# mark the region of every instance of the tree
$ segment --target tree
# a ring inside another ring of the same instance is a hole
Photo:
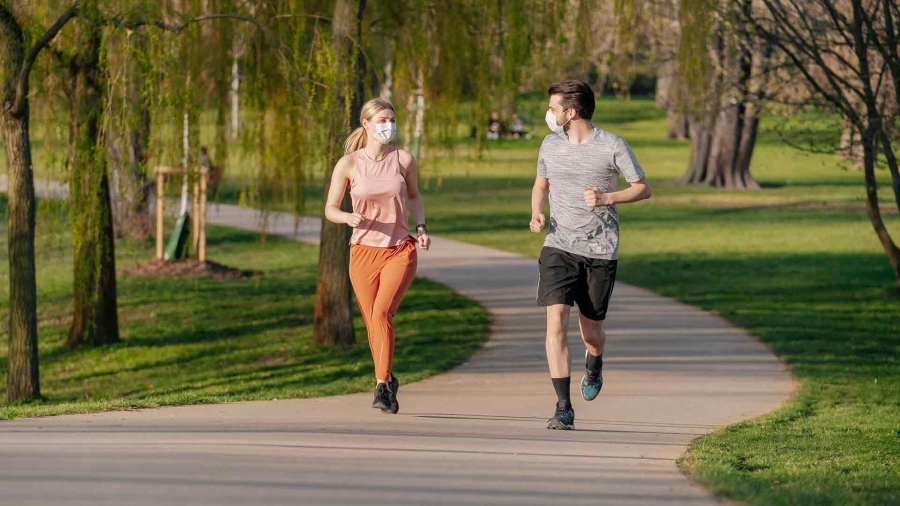
[[[729,189],[759,189],[750,172],[750,163],[755,145],[765,88],[762,79],[767,72],[769,50],[760,46],[751,32],[744,15],[751,10],[753,0],[728,0],[720,10],[705,0],[685,0],[681,5],[682,39],[680,50],[679,65],[688,82],[688,86],[680,86],[681,101],[689,111],[689,135],[692,145],[690,162],[681,184],[700,184]]]
[[[6,1],[0,1],[0,31],[2,62],[0,108],[0,119],[7,164],[9,193],[8,217],[10,276],[9,347],[7,390],[7,400],[16,401],[40,397],[37,328],[35,264],[34,247],[36,208],[29,133],[29,81],[31,72],[37,58],[59,32],[76,14],[75,6],[70,7],[42,34],[30,46],[26,44],[25,23],[18,19]]]
[[[900,287],[900,249],[885,226],[879,206],[879,197],[875,172],[879,159],[879,149],[890,174],[894,198],[900,210],[900,170],[894,145],[898,132],[897,115],[900,105],[900,4],[891,0],[761,0],[760,8],[742,13],[761,38],[786,60],[788,71],[776,76],[787,83],[800,79],[809,90],[807,105],[816,106],[839,114],[858,132],[863,158],[867,213]]]
[[[74,347],[82,344],[101,346],[119,341],[115,260],[115,246],[106,153],[105,130],[102,125],[107,87],[106,71],[101,64],[101,49],[104,21],[96,1],[86,0],[80,4],[77,36],[72,53],[59,52],[67,73],[70,131],[69,149],[71,210],[73,223],[74,276],[74,315],[67,344]]]
[[[367,0],[335,0],[332,22],[333,51],[337,65],[337,78],[332,91],[335,109],[328,127],[328,152],[331,158],[324,181],[330,181],[330,175],[334,165],[342,154],[342,145],[348,131],[359,126],[359,115],[362,107],[363,93],[362,77],[365,70],[363,56],[354,42],[361,40],[363,17]],[[344,225],[323,220],[320,241],[319,266],[317,282],[313,342],[317,344],[332,345],[338,344],[349,345],[355,342],[351,301],[352,291],[349,276],[349,229]],[[346,212],[352,211],[349,194],[345,194],[341,207]],[[345,114],[340,114],[339,109],[345,103],[349,105]]]

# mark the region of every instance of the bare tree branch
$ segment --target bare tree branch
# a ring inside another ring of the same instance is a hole
[[[32,46],[29,50],[23,62],[22,67],[19,73],[15,99],[13,106],[13,110],[20,111],[24,108],[25,101],[28,95],[30,72],[39,54],[56,36],[65,25],[77,16],[78,12],[78,5],[75,3],[61,15],[47,31]]]

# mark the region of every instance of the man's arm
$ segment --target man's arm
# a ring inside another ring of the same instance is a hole
[[[598,188],[591,186],[584,187],[584,196],[585,202],[590,208],[630,203],[648,199],[651,197],[652,192],[649,184],[645,178],[641,178],[640,180],[630,183],[630,187],[620,191],[609,193],[603,193]]]
[[[548,201],[549,189],[549,179],[538,176],[533,187],[531,200],[532,214],[532,218],[530,224],[531,231],[536,233],[541,231],[546,221],[543,210]]]

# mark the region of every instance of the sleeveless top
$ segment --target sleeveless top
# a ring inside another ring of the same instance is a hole
[[[355,176],[350,186],[353,211],[365,217],[351,235],[350,244],[377,247],[394,247],[411,238],[406,207],[407,188],[399,159],[399,150],[393,148],[381,160],[375,161],[367,155],[363,148],[354,153],[356,163]]]

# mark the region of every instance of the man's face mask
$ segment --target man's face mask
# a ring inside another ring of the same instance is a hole
[[[562,125],[558,124],[558,120],[556,116],[552,111],[548,110],[545,116],[545,120],[549,129],[555,133],[561,132],[571,119],[567,119]],[[568,110],[567,108],[563,113]]]

